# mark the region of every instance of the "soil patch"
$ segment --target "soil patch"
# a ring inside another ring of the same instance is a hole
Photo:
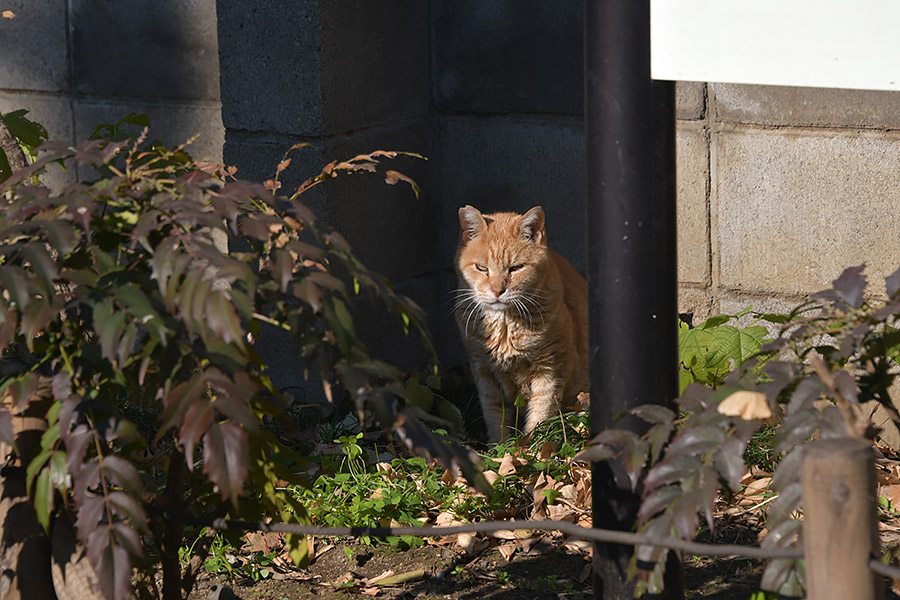
[[[256,582],[211,575],[202,576],[189,599],[198,600],[207,599],[214,586],[227,586],[240,598],[247,600],[339,600],[374,598],[438,600],[516,600],[520,599],[549,600],[592,598],[590,553],[548,541],[539,541],[526,551],[515,552],[508,561],[494,548],[474,557],[453,548],[430,545],[404,551],[339,543],[322,552],[307,569],[283,569],[272,578]],[[716,559],[687,557],[685,564],[686,599],[739,600],[748,598],[759,589],[762,568],[759,562],[740,559]],[[397,585],[368,584],[385,573],[408,574],[413,579]],[[212,600],[227,600],[227,593],[220,596],[214,593]]]

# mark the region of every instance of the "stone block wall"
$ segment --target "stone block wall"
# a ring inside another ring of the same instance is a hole
[[[145,2],[138,0],[11,0],[3,5],[15,14],[15,19],[0,19],[0,113],[22,108],[47,128],[50,138],[72,142],[87,138],[98,124],[114,122],[132,111],[151,115],[153,136],[172,146],[200,134],[192,149],[196,156],[220,161],[224,138],[219,99],[219,71],[216,47],[216,26],[214,0],[191,0],[184,2]],[[58,182],[66,175],[55,173]]]
[[[317,189],[304,200],[333,227],[343,232],[366,263],[387,275],[428,310],[443,362],[451,366],[464,361],[450,311],[458,207],[469,203],[485,211],[545,208],[550,242],[583,272],[585,266],[582,1],[498,0],[392,0],[381,3],[352,0],[253,1],[8,0],[16,19],[0,19],[0,112],[26,107],[57,139],[73,141],[87,137],[97,123],[114,121],[131,111],[151,114],[154,135],[173,145],[200,132],[194,154],[238,165],[240,177],[269,179],[287,147],[305,141],[311,147],[296,151],[283,185],[294,187],[330,161],[381,148],[420,152],[430,160],[400,159],[390,166],[415,178],[424,191],[418,200],[405,185],[387,186],[374,177],[348,177]],[[679,82],[677,86],[678,214],[680,310],[699,319],[718,311],[783,309],[829,284],[846,266],[866,262],[873,282],[900,264],[900,104],[897,93]],[[374,349],[406,364],[421,362],[418,352],[388,333],[390,325],[367,318]],[[291,354],[273,342],[271,358],[287,373],[299,372]]]
[[[679,244],[681,309],[700,318],[714,311],[735,312],[749,305],[760,310],[783,310],[828,285],[846,267],[866,262],[873,294],[884,293],[883,277],[900,267],[900,137],[895,131],[900,120],[900,97],[890,92],[718,84],[707,84],[705,109],[679,121]],[[709,236],[702,236],[698,222],[705,220]],[[707,192],[704,208],[703,181]]]
[[[418,0],[394,0],[387,5],[359,0],[310,0],[288,3],[277,0],[217,0],[216,7],[219,35],[223,121],[226,129],[225,162],[238,165],[238,176],[259,180],[271,178],[284,152],[296,142],[310,145],[294,152],[292,164],[282,177],[283,187],[290,190],[320,171],[324,163],[378,150],[400,150],[432,157],[430,6]],[[403,157],[385,165],[412,177],[423,189],[418,199],[406,184],[388,186],[380,176],[364,174],[340,177],[314,189],[302,198],[329,226],[341,232],[367,266],[389,277],[399,290],[429,309],[442,301],[437,292],[438,271],[435,240],[438,234],[438,207],[430,186],[433,162]],[[372,351],[405,366],[424,366],[427,354],[400,334],[397,324],[361,305],[359,332]],[[296,354],[272,333],[266,356],[280,375],[278,385],[303,387],[303,372]],[[430,324],[433,330],[441,330],[436,316]]]

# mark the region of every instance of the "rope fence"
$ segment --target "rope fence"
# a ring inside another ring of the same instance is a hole
[[[491,521],[444,527],[326,527],[300,524],[266,523],[220,518],[203,517],[165,511],[166,516],[179,519],[192,525],[209,527],[219,530],[235,530],[268,532],[325,537],[362,537],[385,538],[395,536],[440,537],[464,533],[491,533],[501,531],[558,531],[579,540],[620,544],[665,547],[695,555],[716,556],[720,557],[735,556],[756,559],[787,558],[803,558],[802,550],[798,548],[778,549],[764,549],[756,546],[709,544],[671,538],[661,538],[620,531],[589,528],[562,521],[543,520],[533,521]]]

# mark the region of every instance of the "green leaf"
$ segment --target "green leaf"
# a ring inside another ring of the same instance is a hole
[[[53,450],[48,448],[44,450],[35,457],[28,466],[26,470],[26,489],[30,490],[37,476],[47,463],[53,454]]]
[[[68,489],[67,455],[65,451],[57,450],[53,454],[50,460],[49,469],[49,473],[50,483],[52,487],[65,497]]]
[[[43,468],[37,476],[34,495],[34,506],[38,522],[49,535],[49,526],[50,516],[53,510],[53,489],[51,483],[51,474],[49,468]]]
[[[115,299],[126,308],[135,319],[143,324],[145,324],[154,319],[161,320],[160,316],[154,307],[149,297],[136,285],[132,283],[127,283],[114,289],[113,294]]]
[[[10,131],[27,153],[33,157],[36,149],[48,139],[48,135],[46,130],[41,124],[24,117],[29,112],[25,109],[21,109],[13,112],[3,114],[2,117]]]
[[[752,326],[741,329],[729,326],[722,326],[715,331],[713,343],[706,361],[708,367],[717,371],[728,370],[728,361],[733,360],[735,365],[739,365],[758,352],[768,334],[766,328],[762,326]]]
[[[714,329],[728,322],[734,318],[733,316],[725,314],[718,314],[710,317],[696,327],[695,329],[702,330]]]
[[[0,150],[0,183],[8,179],[12,174],[12,170],[5,152],[1,147]]]

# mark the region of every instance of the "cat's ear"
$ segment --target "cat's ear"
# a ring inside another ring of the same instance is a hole
[[[486,227],[486,222],[480,211],[473,207],[468,205],[459,209],[459,218],[462,244],[466,244],[483,232]]]
[[[538,244],[546,241],[545,222],[545,217],[544,212],[541,206],[535,206],[522,216],[518,224],[518,230],[521,237],[525,240]]]

